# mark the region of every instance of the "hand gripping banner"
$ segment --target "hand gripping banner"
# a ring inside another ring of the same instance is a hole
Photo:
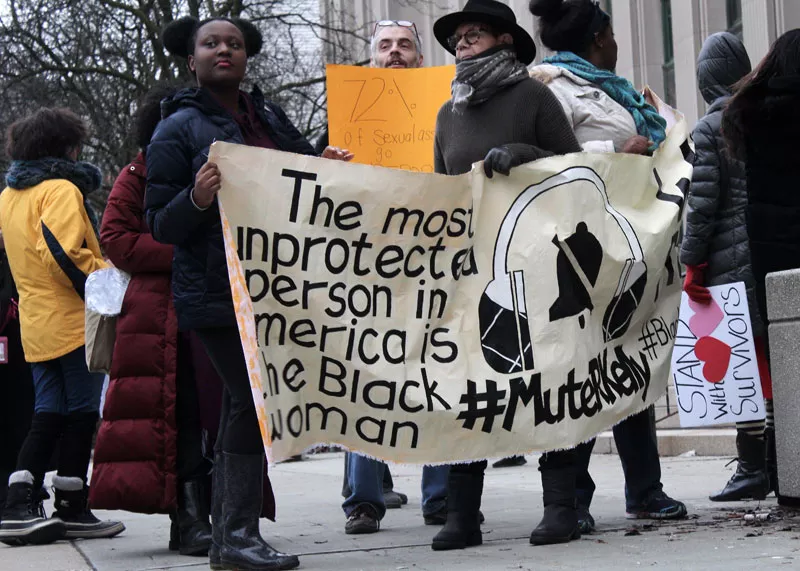
[[[666,390],[680,298],[680,278],[676,248],[684,193],[691,177],[691,149],[684,121],[679,120],[655,156],[583,154],[549,158],[514,169],[509,177],[485,178],[479,164],[461,177],[414,173],[221,143],[213,144],[210,158],[220,166],[223,182],[220,197],[234,303],[265,444],[271,460],[279,461],[319,444],[335,444],[389,461],[432,464],[489,458],[571,447],[654,403]]]

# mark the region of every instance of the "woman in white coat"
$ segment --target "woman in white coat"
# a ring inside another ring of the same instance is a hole
[[[542,43],[556,53],[534,69],[531,75],[547,85],[559,100],[582,148],[588,152],[651,154],[665,138],[666,122],[629,81],[615,74],[617,47],[609,16],[593,0],[530,0],[530,11],[540,18],[539,26]],[[652,407],[621,422],[613,430],[625,477],[626,510],[628,518],[675,519],[685,517],[687,512],[684,504],[663,493],[653,411]],[[579,468],[577,482],[578,517],[582,533],[590,533],[594,528],[594,521],[589,511],[595,485],[588,471],[590,456],[594,444],[593,440],[578,446]]]
[[[617,59],[617,46],[609,16],[592,0],[531,0],[531,11],[540,18],[541,38],[546,47],[556,52],[533,70],[532,76],[546,84],[560,101],[582,147],[586,152],[615,152],[646,154],[656,148],[665,138],[665,122],[657,112],[627,80],[614,73]]]

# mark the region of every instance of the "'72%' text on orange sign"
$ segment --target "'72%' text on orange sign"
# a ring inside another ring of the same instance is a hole
[[[355,154],[354,162],[421,172],[433,172],[434,138],[436,117],[440,106],[450,98],[450,85],[455,72],[454,66],[412,69],[399,69],[367,68],[352,66],[327,65],[328,108],[330,144],[348,149]]]

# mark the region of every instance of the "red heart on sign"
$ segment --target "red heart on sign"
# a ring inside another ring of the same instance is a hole
[[[723,380],[730,364],[731,352],[730,346],[723,342],[710,336],[699,338],[695,346],[695,354],[700,361],[705,363],[703,369],[703,375],[708,382],[717,383]]]

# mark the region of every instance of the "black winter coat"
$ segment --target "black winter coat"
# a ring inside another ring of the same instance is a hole
[[[768,273],[796,268],[800,268],[800,193],[798,189],[798,175],[800,166],[800,76],[770,81],[769,93],[758,108],[757,116],[750,122],[745,137],[747,185],[748,189],[747,221],[758,302],[762,315],[766,316],[766,299],[765,278]]]
[[[245,144],[236,120],[202,88],[188,88],[162,102],[162,120],[155,132],[147,151],[147,188],[145,202],[147,221],[155,240],[175,246],[172,273],[172,287],[179,328],[185,330],[212,327],[235,326],[236,322],[229,283],[219,209],[216,201],[206,210],[197,209],[190,197],[196,173],[207,160],[210,145],[215,141]],[[256,87],[251,96],[259,117],[273,141],[280,150],[310,155],[315,154],[314,149],[292,124],[279,106],[267,101]]]
[[[687,200],[688,208],[684,237],[681,248],[681,262],[688,265],[708,263],[705,286],[742,282],[746,285],[754,334],[762,335],[763,323],[757,306],[746,223],[747,189],[744,163],[730,156],[721,132],[722,113],[731,95],[730,87],[750,71],[750,63],[741,41],[729,33],[720,33],[710,37],[705,43],[698,60],[698,80],[703,96],[711,105],[706,115],[698,121],[693,133],[696,150],[692,180]]]

